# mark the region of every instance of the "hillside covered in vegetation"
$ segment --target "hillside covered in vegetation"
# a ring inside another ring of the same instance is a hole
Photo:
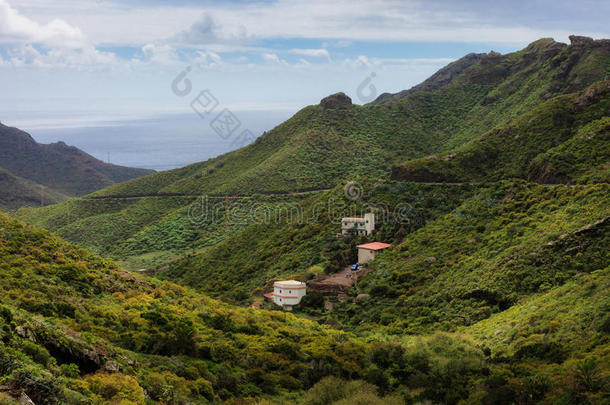
[[[235,307],[204,296],[188,288],[129,273],[114,264],[49,234],[14,220],[0,213],[0,258],[2,301],[0,308],[0,373],[2,380],[0,399],[6,404],[25,394],[39,404],[123,403],[127,404],[235,401],[240,398],[251,402],[265,398],[265,403],[286,403],[316,404],[358,400],[368,404],[409,403],[416,401],[506,403],[532,401],[595,403],[607,394],[608,334],[608,268],[584,275],[559,287],[551,287],[512,308],[462,330],[457,334],[438,333],[420,336],[370,331],[364,339],[279,311]]]
[[[610,182],[610,168],[608,158],[610,151],[610,80],[595,83],[581,92],[554,98],[521,115],[506,125],[493,130],[480,139],[473,141],[458,149],[445,153],[412,160],[393,168],[392,179],[407,181],[476,182],[518,178],[540,183],[581,183]]]
[[[494,53],[468,55],[444,68],[420,85],[396,95],[384,95],[369,106],[352,105],[346,96],[334,95],[319,105],[307,107],[248,146],[205,162],[147,176],[103,189],[84,199],[70,201],[46,208],[22,210],[17,216],[99,253],[123,261],[130,268],[159,268],[184,254],[214,246],[244,228],[243,221],[227,221],[222,199],[213,201],[216,205],[214,219],[191,221],[188,210],[197,204],[197,196],[242,196],[244,206],[296,203],[302,196],[293,192],[326,190],[354,179],[386,179],[392,175],[397,180],[479,182],[518,178],[544,183],[565,182],[597,182],[607,180],[607,132],[604,128],[608,110],[607,82],[597,82],[605,77],[610,65],[609,41],[572,37],[572,45],[565,45],[547,38],[537,41],[520,51],[505,55]]]
[[[513,54],[471,54],[451,64],[411,90],[381,96],[370,105],[358,106],[341,93],[305,108],[243,149],[183,168],[145,176],[47,207],[20,209],[12,219],[0,215],[0,267],[3,271],[3,336],[0,356],[5,391],[13,396],[24,387],[41,402],[43,386],[52,386],[54,402],[129,401],[268,403],[324,404],[328,403],[595,404],[610,400],[610,261],[609,108],[610,41],[571,36],[570,46],[544,38]],[[277,279],[322,280],[357,262],[357,244],[376,241],[390,243],[340,299],[311,292],[291,315],[268,303],[252,309]],[[376,214],[376,230],[371,236],[341,237],[341,218],[371,211]],[[57,237],[19,221],[55,232]]]
[[[537,41],[520,51],[504,55],[493,52],[486,54],[471,54],[449,65],[426,81],[410,90],[393,96],[385,95],[370,105],[358,106],[338,95],[333,96],[336,100],[304,108],[288,120],[262,136],[249,146],[204,162],[149,176],[99,191],[96,195],[148,195],[168,193],[246,194],[328,188],[335,186],[342,178],[384,177],[389,174],[393,165],[407,160],[450,150],[480,138],[493,129],[506,124],[547,100],[560,95],[575,93],[606,77],[610,64],[610,41],[571,36],[572,45],[566,45],[546,38]]]

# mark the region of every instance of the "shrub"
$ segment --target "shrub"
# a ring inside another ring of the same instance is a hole
[[[144,404],[145,400],[144,391],[135,378],[133,377],[118,373],[107,373],[102,372],[84,377],[88,383],[92,392],[98,395],[103,399],[110,401],[115,401],[123,403]]]
[[[22,347],[23,351],[35,361],[45,366],[47,365],[51,357],[51,356],[47,349],[32,342],[28,340],[23,340]]]
[[[63,364],[59,367],[63,375],[69,378],[78,378],[80,374],[79,366],[73,363],[69,363],[71,364]]]

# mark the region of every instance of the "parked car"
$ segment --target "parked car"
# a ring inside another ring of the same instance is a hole
[[[351,270],[354,271],[356,271],[360,269],[360,268],[359,264],[355,263],[357,264],[354,264],[351,266]]]

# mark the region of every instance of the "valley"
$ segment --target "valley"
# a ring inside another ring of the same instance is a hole
[[[0,401],[18,397],[21,389],[37,404],[105,403],[362,404],[426,403],[465,404],[606,403],[610,390],[610,120],[610,41],[573,36],[569,45],[543,38],[514,53],[469,54],[442,69],[421,84],[395,94],[383,94],[369,104],[356,105],[343,93],[334,94],[300,111],[247,146],[206,161],[158,173],[125,173],[91,189],[44,189],[49,206],[33,207],[11,203],[11,215],[0,213],[0,260],[2,300],[0,307],[0,393]],[[281,279],[307,283],[307,295],[288,313],[264,298]],[[342,218],[362,217],[374,213],[374,231],[342,236]],[[34,200],[32,182],[0,169],[0,176],[25,199]],[[377,242],[387,244],[355,273],[348,267],[359,262],[357,246]]]

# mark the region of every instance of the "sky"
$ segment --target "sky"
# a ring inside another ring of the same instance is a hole
[[[297,110],[335,92],[343,91],[360,105],[385,92],[397,92],[417,84],[445,65],[471,52],[513,52],[542,37],[552,37],[566,43],[570,34],[609,38],[610,2],[585,0],[473,1],[294,0],[228,1],[160,0],[0,0],[0,121],[30,119],[54,115],[84,120],[133,118],[188,111],[203,94],[221,108],[240,110]]]

